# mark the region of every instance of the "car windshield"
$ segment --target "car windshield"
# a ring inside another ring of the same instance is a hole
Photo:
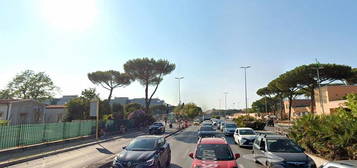
[[[137,138],[130,142],[130,143],[126,148],[126,150],[135,151],[147,151],[154,150],[156,147],[156,143],[157,139],[155,138]]]
[[[153,125],[158,126],[163,126],[163,124],[161,123],[153,123]]]
[[[201,144],[199,145],[198,145],[195,157],[200,160],[216,160],[214,161],[223,160],[234,160],[234,157],[230,147],[226,144]]]
[[[211,127],[202,127],[201,126],[200,131],[213,131],[215,130]]]
[[[238,127],[234,124],[226,124],[225,127],[228,128],[236,128]]]
[[[301,153],[302,151],[300,147],[290,140],[288,139],[268,139],[267,141],[268,151],[273,152],[291,153]]]
[[[247,129],[241,129],[243,130],[239,130],[239,134],[242,135],[255,135],[255,132],[253,130]]]

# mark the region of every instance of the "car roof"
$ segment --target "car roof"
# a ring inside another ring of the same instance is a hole
[[[139,136],[135,138],[142,139],[148,138],[149,140],[149,138],[152,139],[156,139],[163,138],[163,136],[155,135],[142,135],[144,136]]]
[[[262,134],[259,136],[262,136],[267,139],[289,139],[289,138],[283,135],[275,134]]]
[[[241,128],[237,128],[237,130],[253,130],[254,132],[254,129],[247,127],[239,127]]]
[[[227,144],[227,141],[223,138],[214,137],[211,137],[207,138],[201,138],[198,143],[201,144]]]
[[[341,160],[337,161],[329,162],[330,163],[328,164],[333,163],[343,166],[357,166],[357,160]]]

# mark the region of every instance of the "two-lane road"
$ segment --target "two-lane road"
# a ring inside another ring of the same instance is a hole
[[[190,152],[194,152],[198,138],[197,133],[199,127],[197,126],[193,126],[186,129],[180,133],[170,137],[167,139],[170,144],[172,152],[172,155],[171,168],[191,168],[192,160],[188,155]],[[242,156],[237,161],[237,162],[240,168],[263,168],[263,166],[259,164],[253,163],[255,162],[251,159],[252,157],[251,152],[252,150],[248,148],[241,148],[237,145],[234,142],[233,137],[226,137],[227,141],[230,145],[234,153],[238,153]]]
[[[92,146],[85,147],[80,149],[62,153],[43,158],[30,161],[15,165],[9,167],[14,168],[21,168],[25,167],[38,168],[61,168],[65,167],[72,168],[80,168],[84,167],[87,168],[104,167],[101,165],[109,165],[112,160],[116,154],[122,151],[122,146],[126,145],[134,138],[139,135],[143,135],[143,133],[138,133],[115,140],[103,143],[99,143]],[[197,134],[198,126],[192,126],[172,136],[167,138],[167,140],[170,144],[172,153],[171,168],[191,168],[192,160],[188,155],[190,152],[194,152],[198,138]],[[237,162],[240,168],[262,168],[262,166],[258,164],[255,164],[252,160],[248,159],[251,154],[251,149],[241,148],[237,146],[234,142],[232,137],[226,137],[226,138],[232,149],[234,153],[238,153],[241,154],[241,158],[238,159]]]

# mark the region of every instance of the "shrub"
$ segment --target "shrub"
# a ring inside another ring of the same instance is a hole
[[[238,127],[247,127],[257,130],[263,130],[265,126],[265,123],[261,120],[259,120],[253,117],[245,115],[241,116],[239,116],[239,117],[232,120],[237,124]]]
[[[9,122],[8,120],[0,120],[0,126],[6,126],[10,123]]]
[[[346,98],[348,98],[347,109],[340,108],[337,113],[326,116],[327,115],[316,116],[318,115],[308,115],[304,116],[296,121],[292,127],[289,136],[309,152],[315,153],[328,159],[357,159],[357,114],[357,110],[356,106],[357,102],[357,95],[350,95]]]

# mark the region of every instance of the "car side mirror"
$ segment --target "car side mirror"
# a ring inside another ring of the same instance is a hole
[[[192,160],[194,158],[193,155],[192,151],[190,154],[189,152],[189,156]]]
[[[235,154],[235,159],[236,159],[240,158],[240,154],[238,153]]]
[[[122,149],[126,149],[126,146],[123,146]]]

